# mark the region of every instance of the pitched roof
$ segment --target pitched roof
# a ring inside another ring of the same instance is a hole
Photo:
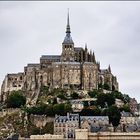
[[[49,60],[56,60],[61,58],[61,56],[59,55],[42,55],[40,59],[43,60],[47,59],[46,60],[48,59]]]

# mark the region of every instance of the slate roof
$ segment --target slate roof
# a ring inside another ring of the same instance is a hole
[[[56,116],[55,118],[55,122],[62,122],[73,121],[77,120],[78,122],[79,118],[79,115],[77,114],[67,114],[67,116]]]
[[[74,44],[74,43],[70,34],[68,33],[67,33],[62,44]]]
[[[30,63],[26,66],[29,67],[39,67],[41,65],[38,63]]]
[[[108,70],[106,69],[101,69],[101,74],[104,74],[108,72]]]
[[[82,116],[80,117],[82,122],[82,120],[90,120],[92,121],[95,120],[109,120],[108,116]]]
[[[61,58],[61,56],[59,55],[42,55],[40,59],[43,60],[56,60]]]
[[[81,47],[75,47],[74,50],[76,51],[80,51],[84,49]]]
[[[68,64],[73,65],[80,65],[80,62],[54,62],[54,64],[63,64],[70,65]]]

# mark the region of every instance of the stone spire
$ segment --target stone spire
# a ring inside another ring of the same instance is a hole
[[[68,9],[67,22],[66,33],[69,34],[71,33],[70,29],[69,16],[69,9]]]
[[[87,43],[85,43],[85,49],[87,52]]]
[[[84,56],[85,54],[85,60],[87,63],[88,59],[88,54],[87,43],[85,45]]]
[[[69,11],[68,9],[67,22],[66,31],[66,35],[62,44],[74,44],[74,43],[70,34],[71,33],[70,28],[69,15]]]
[[[93,62],[95,62],[96,63],[94,51],[93,52],[92,56],[93,58]]]
[[[90,62],[93,62],[92,55],[92,50],[90,48]]]
[[[111,68],[109,64],[108,70],[111,74]]]

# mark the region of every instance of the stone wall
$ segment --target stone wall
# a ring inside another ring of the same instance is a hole
[[[36,140],[34,139],[39,140],[58,140],[56,139],[60,140],[63,140],[64,138],[64,136],[62,135],[53,135],[49,134],[46,134],[42,135],[32,135],[30,136],[30,140]]]
[[[22,111],[18,108],[10,108],[6,109],[2,109],[2,111],[0,111],[0,117],[3,117],[7,115],[10,115],[14,113],[20,112]]]
[[[47,124],[46,123],[50,122],[54,122],[54,118],[52,117],[48,117],[44,115],[32,115],[30,116],[31,118],[31,122],[37,127],[43,127]]]
[[[32,64],[28,64],[25,68],[24,66],[24,71],[23,73],[11,74],[7,74],[7,75],[4,80],[2,85],[1,92],[2,96],[1,97],[1,101],[5,101],[7,97],[10,93],[10,91],[17,90],[23,90],[27,99],[27,103],[25,104],[31,105],[35,105],[40,92],[40,89],[41,85],[48,86],[50,86],[50,88],[67,88],[67,89],[71,88],[77,90],[75,89],[89,90],[98,89],[98,83],[102,84],[107,83],[110,87],[111,90],[114,85],[114,89],[118,89],[118,85],[116,77],[114,77],[112,73],[107,69],[103,70],[99,69],[98,64],[95,62],[89,61],[85,59],[86,60],[81,63],[76,61],[70,62],[72,61],[66,62],[64,61],[60,62],[55,59],[46,64],[45,67],[41,68],[42,63],[46,63],[44,58],[43,62]]]
[[[85,140],[140,140],[140,134],[139,132],[127,133],[110,132],[106,132],[92,133],[87,131],[89,130],[85,129],[78,129],[75,131],[76,137],[75,139],[78,140],[84,139]]]

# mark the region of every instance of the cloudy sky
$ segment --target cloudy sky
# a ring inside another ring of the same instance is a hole
[[[72,36],[75,46],[80,47],[84,47],[86,42],[89,49],[94,50],[96,56],[96,60],[100,61],[101,65],[101,68],[107,68],[110,63],[112,70],[113,74],[117,76],[119,82],[120,90],[124,93],[128,94],[132,97],[135,97],[140,103],[140,33],[140,2],[120,2],[122,1],[114,2],[116,1],[110,2],[67,2],[46,2],[34,2],[36,1],[28,2],[6,2],[2,1],[4,2],[0,2],[0,85],[4,78],[7,73],[11,73],[22,72],[25,66],[29,63],[39,63],[39,59],[41,55],[50,54],[61,54],[61,44],[64,38],[66,25],[67,8],[71,9],[70,10],[70,21]]]

